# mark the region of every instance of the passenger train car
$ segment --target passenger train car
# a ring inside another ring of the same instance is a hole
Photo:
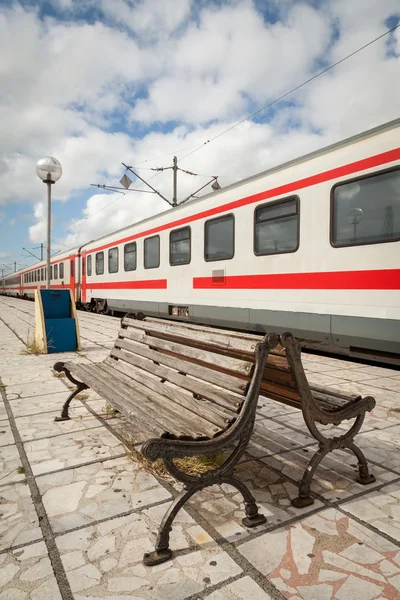
[[[372,353],[374,357],[400,358],[400,176],[399,119],[270,170],[105,236],[54,258],[52,287],[71,286],[77,302],[102,312],[111,310],[127,312],[143,311],[148,314],[183,319],[252,331],[289,330],[301,338],[344,346],[360,353]],[[29,297],[35,287],[45,285],[42,263],[13,276],[14,284],[3,280],[3,291]],[[63,278],[59,271],[64,264]]]

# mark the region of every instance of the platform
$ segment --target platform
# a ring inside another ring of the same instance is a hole
[[[67,382],[52,371],[53,362],[73,358],[87,363],[100,361],[111,351],[119,326],[119,319],[80,311],[81,352],[37,356],[29,353],[34,336],[34,303],[0,295],[0,600],[201,600],[284,600],[395,600],[400,598],[400,370],[308,354],[304,361],[310,381],[350,392],[374,395],[378,405],[367,417],[358,441],[369,461],[377,483],[364,487],[355,482],[356,468],[354,456],[339,451],[326,458],[316,473],[312,489],[317,502],[311,507],[296,510],[290,504],[309,456],[315,446],[298,411],[266,399],[260,399],[255,433],[245,460],[240,464],[239,475],[248,483],[268,523],[250,531],[241,526],[242,509],[237,492],[229,487],[224,494],[216,488],[199,493],[178,518],[171,537],[174,560],[150,569],[142,565],[142,553],[153,548],[155,532],[169,502],[178,490],[173,482],[157,478],[131,459],[130,449],[135,442],[135,431],[108,411],[104,401],[90,390],[81,394],[80,403],[73,402],[70,422],[53,422],[68,394]]]

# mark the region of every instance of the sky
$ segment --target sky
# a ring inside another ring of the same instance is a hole
[[[400,22],[400,0],[173,0],[173,4],[164,0],[55,0],[27,1],[0,0],[0,269],[17,262],[18,268],[36,262],[23,248],[37,255],[46,237],[46,189],[35,173],[36,161],[47,155],[56,157],[63,165],[63,177],[52,188],[52,251],[68,249],[167,209],[168,205],[156,194],[133,192],[124,195],[90,186],[94,184],[118,185],[128,163],[166,197],[172,198],[172,170],[152,172],[152,168],[171,166],[174,154],[178,157],[178,166],[197,175],[178,173],[178,200],[182,200],[216,175],[222,187],[400,116],[400,28],[254,117],[207,144],[214,137]],[[133,188],[146,189],[132,174]]]

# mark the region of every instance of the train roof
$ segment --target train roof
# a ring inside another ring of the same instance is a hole
[[[209,198],[254,181],[258,179],[313,159],[329,153],[351,144],[395,128],[400,126],[400,118],[390,121],[327,146],[286,162],[280,164],[231,184],[217,191],[211,192],[201,197],[174,208],[174,212],[189,205],[199,204],[205,201]],[[134,225],[139,225],[150,221],[157,217],[161,217],[171,212],[171,208],[155,214],[142,220],[128,225],[118,230],[113,231],[93,240],[81,245],[81,248],[93,243],[97,244],[100,241],[114,234],[122,232],[130,228]]]

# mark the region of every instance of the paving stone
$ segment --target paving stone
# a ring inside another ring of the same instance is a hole
[[[360,447],[368,458],[396,471],[400,474],[400,425],[377,431],[363,433],[357,436],[357,442]]]
[[[0,399],[0,421],[7,420],[8,420],[8,416],[5,408],[4,401],[3,403]],[[1,427],[1,422],[0,425]]]
[[[38,477],[37,481],[44,505],[54,531],[59,532],[66,531],[76,527],[88,524],[101,519],[108,518],[127,512],[135,508],[144,507],[170,498],[170,493],[149,473],[126,457],[110,460]]]
[[[54,403],[53,406],[53,412],[38,413],[16,418],[16,425],[23,441],[44,438],[51,436],[89,429],[100,426],[99,420],[88,411],[78,400],[71,406],[69,414],[71,418],[67,421],[57,422],[53,420],[60,415],[62,406],[65,399],[63,396],[60,401],[58,410],[54,411]],[[104,401],[100,400],[96,400],[91,405],[92,409],[97,411],[101,415],[104,407]]]
[[[44,542],[39,542],[24,548],[11,551],[4,555],[5,558],[0,567],[0,600],[61,600],[61,595],[57,584],[54,575],[50,560],[47,556],[47,549]]]
[[[68,578],[76,593],[76,598],[104,597],[108,598],[135,597],[161,599],[183,599],[203,590],[209,585],[214,585],[241,573],[239,566],[203,531],[204,543],[198,544],[200,527],[196,526],[196,535],[192,535],[195,522],[183,509],[178,515],[171,533],[171,548],[177,552],[171,561],[153,568],[145,567],[142,563],[143,553],[153,549],[157,528],[168,504],[144,510],[140,513],[118,518],[58,536],[56,541],[63,562],[66,566]],[[78,547],[86,563],[71,570],[70,566],[76,561],[76,551]],[[188,559],[192,570],[188,573],[185,559]],[[72,561],[70,555],[75,553]]]
[[[297,496],[298,489],[284,478],[267,467],[262,467],[258,461],[249,461],[240,463],[236,470],[236,474],[239,479],[246,483],[256,500],[260,512],[266,516],[267,523],[251,530],[247,529],[241,522],[245,514],[242,494],[233,487],[227,484],[209,487],[199,492],[189,501],[191,506],[223,537],[230,541],[234,541],[246,537],[252,532],[260,531],[286,521],[308,510],[314,510],[316,506],[323,506],[318,500],[312,507],[305,509],[297,509],[291,506],[290,499]]]
[[[353,454],[341,451],[334,451],[326,456],[320,464],[314,474],[311,486],[311,490],[318,493],[327,499],[336,500],[344,499],[366,491],[366,486],[360,484],[356,481],[358,474],[357,461]],[[282,472],[282,474],[300,482],[304,472],[311,458],[318,448],[316,446],[266,457],[261,459],[263,463]],[[369,485],[371,490],[380,485],[396,479],[397,475],[381,467],[370,465],[370,469],[377,481]],[[372,432],[377,435],[383,432]],[[360,441],[361,435],[356,440]]]
[[[22,467],[21,462],[17,448],[14,444],[9,446],[0,447],[0,489],[1,491],[1,486],[13,482],[23,481],[25,478],[24,472],[21,472]]]
[[[280,423],[276,423],[268,419],[257,420],[247,451],[251,456],[260,457],[288,450],[294,448],[303,446],[315,442],[314,438],[309,435],[296,432]]]
[[[22,398],[33,397],[51,394],[64,391],[65,393],[65,385],[57,379],[53,377],[51,380],[42,382],[37,382],[16,384],[7,386],[6,391],[7,397],[12,394],[13,398]]]
[[[110,458],[124,452],[124,448],[117,438],[107,431],[102,426],[81,432],[76,432],[69,434],[65,434],[52,438],[47,438],[25,443],[25,449],[34,474],[36,475],[58,470],[96,460]]]
[[[68,396],[67,389],[62,392],[58,392],[53,394],[31,398],[29,397],[21,399],[17,397],[13,398],[7,397],[10,402],[10,407],[14,417],[16,418],[24,416],[54,412],[55,408],[59,408],[61,412],[61,408]]]
[[[319,513],[307,517],[300,522],[265,534],[253,540],[245,542],[238,547],[239,552],[267,577],[287,596],[289,587],[303,600],[330,600],[334,598],[342,600],[374,598],[379,594],[389,600],[395,600],[397,592],[393,574],[396,568],[400,569],[394,560],[399,548],[385,538],[361,525],[336,509],[327,509]],[[290,576],[283,581],[279,576],[283,569],[290,572]],[[298,532],[299,528],[304,531],[305,536],[301,544]],[[360,551],[358,557],[354,547],[359,546]],[[388,563],[392,568],[388,574]],[[359,590],[363,590],[363,595],[359,595]],[[293,598],[291,591],[288,597]],[[309,563],[304,557],[310,558]],[[372,562],[365,562],[369,558]]]
[[[343,509],[379,530],[395,539],[400,543],[400,481],[387,486],[378,491],[372,492],[359,499],[354,500],[343,505]]]
[[[15,483],[0,487],[0,549],[3,550],[18,545],[41,539],[42,535],[39,525],[36,512],[31,498],[29,488],[26,483]]]
[[[0,421],[0,447],[4,446],[8,446],[12,444],[14,444],[14,437],[10,426],[8,422],[9,421],[2,420],[4,421]]]

